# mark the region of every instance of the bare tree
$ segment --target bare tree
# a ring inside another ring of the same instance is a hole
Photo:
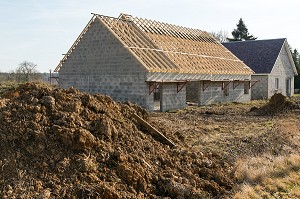
[[[24,82],[35,81],[40,80],[40,75],[36,68],[37,66],[37,65],[31,62],[25,61],[23,61],[16,70],[15,73],[15,78],[17,82]]]
[[[217,40],[221,43],[226,42],[228,42],[228,32],[223,30],[220,30],[216,32],[213,31],[209,33]]]

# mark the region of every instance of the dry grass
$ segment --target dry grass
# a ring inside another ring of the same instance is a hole
[[[235,176],[240,184],[240,188],[233,198],[296,198],[300,198],[300,155],[292,154],[293,155],[284,156],[272,157],[274,156],[257,157],[249,159],[239,160],[236,165],[235,172]]]
[[[234,173],[237,180],[236,188],[234,194],[227,197],[242,198],[300,198],[300,131],[299,127],[300,115],[300,109],[296,106],[288,111],[278,112],[278,115],[260,115],[258,112],[250,111],[254,107],[261,108],[270,102],[261,100],[240,104],[229,103],[225,104],[219,104],[201,107],[190,106],[176,113],[154,113],[151,118],[163,129],[167,129],[166,132],[180,132],[182,138],[178,143],[186,143],[186,146],[202,152],[212,152],[219,155],[223,162],[229,165],[235,165]],[[296,105],[300,105],[300,97],[288,98]],[[176,141],[176,136],[171,138]]]

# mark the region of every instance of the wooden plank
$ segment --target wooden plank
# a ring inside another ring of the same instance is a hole
[[[173,147],[177,146],[170,140],[166,137],[160,132],[156,129],[143,119],[134,113],[132,114],[132,118],[136,119],[138,123],[139,123],[149,130],[152,133],[159,138],[161,142],[166,144],[172,147]]]

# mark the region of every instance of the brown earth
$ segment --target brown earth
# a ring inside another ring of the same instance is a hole
[[[71,88],[66,90],[32,83],[22,85],[4,92],[0,101],[0,198],[127,198],[230,198],[237,188],[237,182],[235,178],[235,162],[241,158],[249,158],[259,156],[299,153],[300,138],[299,125],[299,99],[295,98],[291,101],[279,95],[268,101],[258,101],[242,104],[232,103],[198,107],[190,106],[185,109],[172,113],[147,113],[144,109],[130,103],[118,103],[103,95],[90,95]],[[177,145],[173,148],[163,144],[149,135],[147,131],[130,116],[135,113],[148,121]]]
[[[254,101],[242,104],[233,103],[213,105],[202,107],[197,107],[191,106],[184,110],[178,111],[175,113],[152,113],[150,119],[154,125],[158,126],[161,131],[166,132],[173,132],[174,135],[179,135],[182,141],[182,145],[191,149],[208,153],[217,153],[223,163],[234,163],[237,159],[265,154],[271,154],[275,155],[296,152],[300,151],[300,142],[299,133],[300,122],[299,107],[300,98],[294,98],[290,100],[278,93],[268,101]]]
[[[185,135],[185,131],[175,130],[172,125],[162,124],[162,131],[178,145],[174,148],[170,148],[153,138],[138,124],[130,116],[135,113],[147,120],[149,116],[147,112],[138,106],[128,103],[123,104],[115,102],[109,97],[101,95],[89,95],[72,88],[65,90],[32,83],[28,83],[5,92],[0,102],[0,198],[127,198],[219,198],[230,194],[232,190],[234,181],[231,165],[224,162],[219,154],[203,150],[191,145],[191,133]],[[164,121],[168,114],[160,114],[161,120],[156,121],[151,117],[154,125]],[[190,113],[185,116],[178,114],[178,117],[185,117],[188,122]],[[192,113],[197,118],[203,118],[197,113]]]

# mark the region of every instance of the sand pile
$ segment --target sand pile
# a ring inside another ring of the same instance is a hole
[[[8,99],[0,98],[0,193],[3,198],[110,198],[159,198],[163,197],[176,198],[189,198],[218,197],[229,192],[232,187],[232,178],[226,175],[227,171],[213,154],[204,154],[198,151],[187,150],[178,143],[177,148],[171,148],[154,139],[142,129],[131,117],[132,112],[147,120],[148,113],[140,107],[129,103],[121,104],[104,95],[90,95],[71,88],[66,90],[53,88],[33,83],[21,85],[6,95]],[[176,136],[169,135],[176,143]]]

